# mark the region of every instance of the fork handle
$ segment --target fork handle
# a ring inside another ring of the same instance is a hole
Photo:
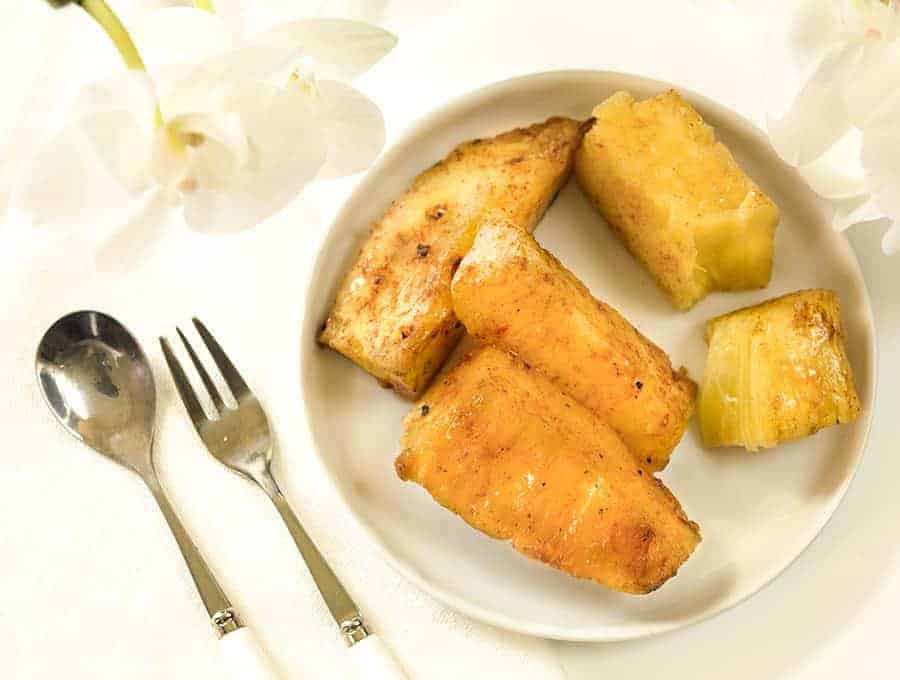
[[[280,514],[327,606],[339,626],[360,614],[357,607],[344,587],[303,527],[285,498],[271,474],[266,474],[262,479],[261,486],[266,490]]]
[[[299,550],[326,604],[349,644],[351,657],[356,666],[360,680],[406,680],[406,676],[388,649],[378,636],[368,631],[356,605],[302,526],[271,474],[267,469],[257,481],[270,497],[281,515]]]

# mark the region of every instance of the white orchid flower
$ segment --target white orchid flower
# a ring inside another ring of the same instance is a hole
[[[835,228],[842,229],[864,222],[890,226],[882,242],[886,253],[900,252],[900,128],[896,125],[900,117],[900,3],[896,0],[805,0],[794,5],[794,12],[784,31],[769,43],[775,72],[786,84],[786,97],[772,99],[767,123],[772,143],[784,160],[796,166],[816,192],[833,203]],[[784,72],[784,63],[793,70]]]
[[[392,35],[372,25],[347,20],[307,19],[283,24],[261,34],[235,38],[225,22],[215,13],[193,7],[172,7],[152,13],[132,29],[134,45],[125,33],[123,55],[131,69],[127,74],[84,88],[74,107],[71,124],[41,149],[23,197],[23,206],[39,224],[147,224],[178,208],[191,228],[208,231],[237,230],[253,226],[285,207],[312,179],[342,176],[367,168],[384,144],[384,124],[378,107],[347,83],[388,53],[396,41]]]

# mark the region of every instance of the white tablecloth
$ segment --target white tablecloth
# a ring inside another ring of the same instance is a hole
[[[704,624],[656,639],[614,644],[559,644],[507,634],[455,615],[399,579],[382,563],[328,485],[312,453],[301,408],[297,371],[297,331],[311,263],[331,217],[355,182],[350,180],[312,186],[285,212],[251,231],[229,237],[205,237],[176,226],[153,239],[154,246],[123,259],[114,270],[98,270],[83,226],[65,235],[46,234],[11,218],[0,231],[0,289],[5,333],[0,358],[0,428],[6,440],[0,485],[0,671],[7,678],[198,678],[218,673],[215,642],[174,544],[139,481],[71,441],[50,419],[35,388],[32,367],[34,347],[46,325],[75,308],[100,308],[120,318],[141,338],[156,367],[162,405],[158,445],[166,488],[224,585],[288,678],[345,677],[344,651],[286,533],[263,495],[212,462],[195,440],[160,361],[155,338],[198,314],[214,329],[263,398],[277,427],[281,446],[279,471],[293,506],[343,579],[415,678],[560,678],[558,658],[572,679],[602,677],[719,679],[894,677],[900,656],[894,641],[900,596],[899,458],[893,452],[900,429],[892,415],[900,401],[900,389],[890,378],[900,374],[900,271],[879,252],[880,233],[861,231],[850,236],[867,278],[880,333],[878,410],[866,459],[847,498],[819,539],[778,581],[745,604]],[[456,0],[452,2],[369,2],[372,17],[401,35],[399,48],[359,83],[384,109],[390,142],[416,118],[466,90],[515,75],[560,68],[598,68],[642,73],[695,89],[760,122],[768,82],[778,76],[758,68],[767,22],[773,20],[768,3],[719,0],[535,2]],[[22,98],[10,89],[27,84],[10,72],[0,108],[0,125],[9,125]],[[7,33],[3,55],[30,40]]]

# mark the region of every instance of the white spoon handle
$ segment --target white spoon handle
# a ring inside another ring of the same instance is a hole
[[[349,651],[356,667],[358,680],[407,680],[407,676],[401,668],[389,649],[377,635],[371,633],[350,647]]]
[[[220,640],[220,650],[230,678],[234,680],[278,680],[278,675],[256,637],[247,627],[241,627],[223,636]]]

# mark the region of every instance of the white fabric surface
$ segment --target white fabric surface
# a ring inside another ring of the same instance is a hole
[[[91,306],[116,315],[139,336],[154,363],[161,400],[158,445],[165,487],[226,590],[287,678],[350,677],[352,665],[278,516],[262,494],[212,461],[193,435],[161,362],[155,338],[199,314],[219,337],[266,404],[280,440],[278,475],[295,510],[376,628],[414,679],[563,678],[557,652],[571,677],[653,678],[663,668],[671,678],[846,678],[851,671],[889,678],[899,656],[893,640],[900,587],[897,559],[900,459],[890,453],[899,428],[889,417],[900,391],[888,378],[900,371],[900,354],[892,340],[900,330],[900,276],[895,263],[879,254],[879,234],[862,232],[851,237],[864,265],[879,325],[881,381],[877,417],[867,458],[847,500],[820,539],[777,583],[742,607],[688,630],[652,640],[604,645],[562,645],[505,633],[457,615],[403,581],[387,567],[338,501],[312,451],[302,412],[298,375],[297,336],[310,267],[327,225],[356,180],[315,184],[284,212],[252,231],[225,237],[201,236],[176,225],[165,228],[149,248],[97,262],[88,224],[59,235],[33,231],[13,214],[0,231],[0,285],[5,333],[0,360],[0,421],[6,441],[0,489],[0,668],[8,678],[198,678],[219,673],[216,644],[186,570],[164,523],[138,480],[82,447],[53,423],[36,390],[32,367],[34,346],[45,327],[64,312]],[[365,5],[371,17],[401,35],[398,49],[358,84],[384,109],[390,143],[416,118],[466,90],[511,76],[559,68],[601,68],[646,74],[694,89],[760,121],[768,75],[757,70],[769,4],[719,0],[514,2],[408,2],[381,0]],[[0,104],[0,127],[15,119],[28,78],[11,69]],[[0,22],[0,58],[18,54],[31,39]],[[114,66],[113,55],[100,50],[75,61],[79,77]],[[359,11],[360,0],[334,1],[344,11]],[[2,0],[0,13],[10,11],[14,0]],[[55,99],[63,102],[72,82]]]

